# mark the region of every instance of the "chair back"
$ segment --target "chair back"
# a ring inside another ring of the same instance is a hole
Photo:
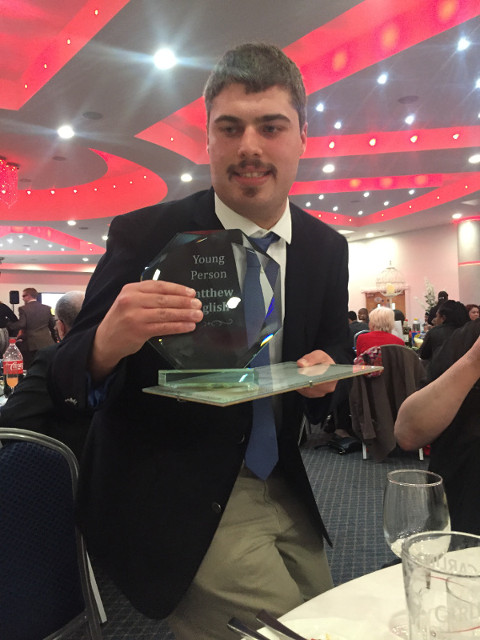
[[[67,446],[47,436],[25,430],[1,428],[0,436],[0,638],[7,640],[42,640],[66,638],[77,627],[86,626],[91,640],[100,640],[102,636],[88,573],[86,552],[82,538],[75,525],[74,504],[78,472],[77,460]]]
[[[353,379],[350,395],[350,406],[352,421],[352,428],[355,434],[367,445],[375,460],[380,461],[396,448],[394,433],[394,426],[398,411],[403,401],[417,389],[424,374],[424,370],[421,360],[413,350],[399,345],[382,345],[381,350],[383,372],[377,377],[360,376]],[[368,357],[368,349],[362,356]]]

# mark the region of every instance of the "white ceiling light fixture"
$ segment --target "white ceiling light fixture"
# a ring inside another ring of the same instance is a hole
[[[192,175],[189,173],[183,173],[180,178],[182,182],[183,182],[187,183],[192,181],[193,179]]]
[[[460,219],[462,216],[462,214],[458,212],[452,215],[452,219]]]
[[[311,207],[311,202],[309,201],[305,203],[306,208],[307,207]]]
[[[377,83],[383,85],[387,82],[388,78],[388,73],[383,73],[379,75],[377,79]]]
[[[153,57],[155,66],[161,70],[166,70],[171,68],[175,66],[178,62],[177,58],[172,50],[168,48],[161,48],[155,53]]]
[[[75,220],[68,220],[67,223],[70,226],[75,226],[77,224]]]
[[[366,238],[370,238],[374,237],[374,233],[372,232],[370,232],[366,234]]]
[[[468,158],[468,162],[472,164],[476,164],[480,163],[480,153],[476,153]]]
[[[73,128],[69,125],[62,125],[57,129],[57,133],[60,138],[65,139],[70,139],[75,136],[75,132]]]
[[[405,119],[405,123],[409,125],[413,124],[413,123],[415,120],[415,115],[413,114],[409,114]]]
[[[363,195],[365,198],[369,197],[370,193],[371,192],[367,191],[363,193]]]
[[[319,102],[316,106],[315,108],[317,112],[324,112],[325,107],[324,104],[325,103]]]
[[[334,128],[338,130],[339,128],[340,130],[342,126],[342,122],[340,121],[336,121],[334,125]]]
[[[319,200],[323,200],[325,196],[323,195],[325,194],[320,194],[318,197]]]
[[[334,206],[333,209],[334,212],[338,211],[339,206],[338,208],[338,206]]]
[[[363,210],[359,210],[358,213],[359,216],[363,215]]]
[[[467,49],[468,49],[471,44],[470,40],[469,39],[465,37],[461,37],[458,42],[457,45],[457,51],[463,51]]]
[[[475,84],[475,88],[478,88],[476,89],[480,88],[480,78],[478,79],[477,80]]]
[[[388,201],[384,201],[383,205],[386,206],[388,206],[390,203],[390,201],[386,200]]]
[[[322,169],[323,172],[326,173],[332,173],[335,171],[335,167],[333,164],[329,163],[325,165],[324,165]]]
[[[415,194],[415,189],[410,189],[408,193],[410,194],[408,195],[412,195]]]

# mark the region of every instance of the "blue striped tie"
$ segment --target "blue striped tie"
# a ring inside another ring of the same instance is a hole
[[[269,397],[253,401],[253,417],[252,428],[245,456],[245,465],[258,477],[264,481],[270,474],[278,461],[278,447],[272,402]],[[265,319],[265,305],[259,277],[260,271],[260,264],[255,252],[247,251],[247,269],[245,279],[245,300],[244,298],[247,333],[249,345],[256,339]],[[275,233],[271,232],[262,238],[251,238],[253,244],[257,244],[265,253],[272,242],[276,242],[279,238]],[[268,343],[253,359],[249,366],[261,366],[270,364],[269,349]]]

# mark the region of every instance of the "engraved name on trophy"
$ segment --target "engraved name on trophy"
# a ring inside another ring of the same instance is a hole
[[[222,370],[222,379],[225,384],[234,384],[241,380],[247,384],[250,379],[246,370],[241,371],[281,327],[280,266],[239,230],[217,231],[178,233],[144,271],[142,279],[165,280],[185,285],[196,290],[198,298],[202,301],[204,317],[193,332],[152,338],[149,343],[176,369],[181,370],[187,375],[197,373],[190,370]],[[265,314],[253,336],[246,330],[249,319],[246,315],[245,292],[245,281],[247,268],[256,270],[264,301]],[[167,384],[179,376],[172,372],[163,372],[164,377],[159,377],[159,383]]]

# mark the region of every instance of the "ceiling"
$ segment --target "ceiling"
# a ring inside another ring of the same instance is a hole
[[[18,166],[18,199],[9,207],[0,200],[0,254],[4,259],[2,269],[30,268],[65,271],[91,271],[104,251],[109,222],[117,214],[165,200],[182,197],[210,185],[202,90],[210,69],[225,50],[248,40],[277,43],[301,67],[308,93],[309,140],[290,199],[348,236],[350,240],[452,223],[453,212],[466,217],[480,216],[480,165],[468,161],[480,151],[480,3],[476,0],[193,0],[0,0],[0,155]],[[153,55],[161,46],[173,49],[179,64],[165,71],[153,65]],[[64,141],[57,134],[58,126],[70,124],[77,135]],[[459,38],[467,38],[471,45],[458,51]],[[326,163],[335,166],[332,174],[322,171]],[[184,183],[179,176],[189,173],[193,180]],[[389,76],[383,85],[377,81],[384,72]]]

